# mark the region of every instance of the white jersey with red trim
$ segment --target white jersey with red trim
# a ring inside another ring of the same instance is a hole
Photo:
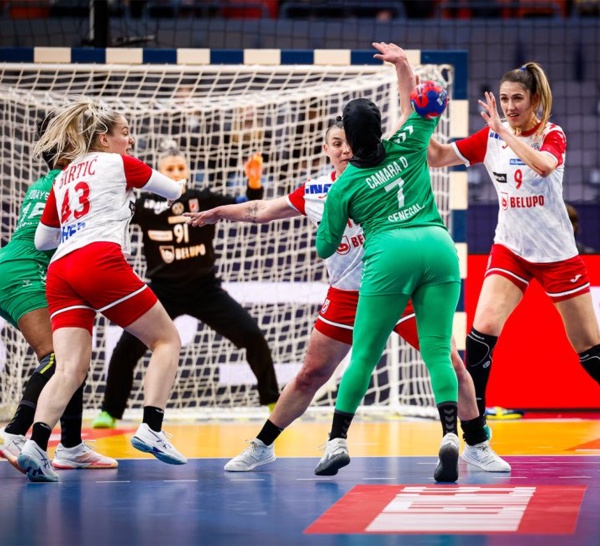
[[[487,127],[469,137],[452,144],[456,153],[468,165],[483,162],[495,186],[499,200],[499,213],[494,242],[503,245],[527,261],[538,263],[546,263],[566,260],[578,254],[572,228],[563,198],[563,182],[566,147],[566,139],[562,128],[549,122],[540,137],[534,135],[535,129],[523,134],[518,137],[534,149],[550,153],[558,159],[558,165],[552,173],[544,178],[528,167],[498,135]]]
[[[152,169],[142,162],[134,158],[111,153],[98,152],[86,154],[73,162],[58,175],[55,181],[41,220],[43,224],[60,229],[60,242],[57,250],[52,259],[54,261],[71,252],[95,242],[113,242],[119,244],[126,255],[130,252],[129,224],[134,210],[134,187],[144,187],[152,174]]]
[[[362,268],[362,259],[364,252],[364,235],[361,227],[349,219],[340,245],[335,253],[325,261],[328,272],[330,285],[337,289],[359,291]],[[334,172],[307,181],[296,190],[287,196],[288,204],[303,215],[307,216],[314,225],[318,226],[323,216],[324,206],[328,191],[337,177]]]

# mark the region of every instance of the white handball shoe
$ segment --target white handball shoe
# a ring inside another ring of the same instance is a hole
[[[163,462],[170,464],[179,465],[187,463],[187,458],[179,452],[170,442],[164,431],[158,432],[153,431],[146,423],[142,423],[131,440],[131,443],[133,447],[143,452],[150,453]]]
[[[442,439],[439,452],[439,457],[437,465],[434,471],[434,479],[438,482],[456,482],[459,476],[458,465],[460,442],[458,436],[452,433],[447,433]]]
[[[511,468],[510,464],[497,455],[491,447],[489,441],[490,440],[471,446],[467,444],[461,456],[462,459],[470,465],[487,472],[510,472]]]
[[[17,459],[23,448],[27,439],[24,435],[19,435],[6,432],[4,428],[0,432],[0,456],[8,460],[11,465],[19,471],[24,473],[24,471],[18,464]]]
[[[248,447],[238,455],[226,463],[224,467],[224,471],[235,472],[246,472],[251,471],[260,466],[274,462],[276,458],[273,444],[267,446],[260,440],[256,438],[250,442]]]
[[[27,476],[30,481],[37,482],[55,482],[59,480],[59,476],[54,470],[46,452],[39,447],[37,443],[32,440],[28,440],[24,445],[22,450],[17,459],[19,465]]]
[[[325,446],[325,451],[320,461],[314,471],[315,475],[324,476],[331,476],[336,475],[339,469],[349,464],[351,459],[348,451],[347,440],[343,438],[334,438],[333,440],[329,440]]]
[[[62,444],[58,444],[52,464],[55,469],[109,469],[118,467],[118,462],[114,459],[103,455],[93,450],[84,442],[72,448],[65,448]]]

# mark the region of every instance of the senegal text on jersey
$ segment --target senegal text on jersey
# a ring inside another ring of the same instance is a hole
[[[422,209],[422,208],[419,204],[415,204],[403,210],[397,212],[389,216],[388,215],[388,220],[392,222],[401,221],[406,220],[414,215]]]

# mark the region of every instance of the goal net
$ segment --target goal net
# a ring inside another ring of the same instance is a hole
[[[189,159],[195,186],[239,196],[245,194],[244,162],[252,152],[263,152],[265,199],[283,196],[298,187],[309,175],[315,176],[329,169],[322,148],[325,130],[351,98],[368,97],[381,107],[385,130],[389,134],[398,116],[397,83],[393,66],[224,66],[6,64],[0,64],[0,134],[2,246],[7,243],[15,226],[20,204],[28,186],[48,169],[33,152],[36,124],[45,114],[71,98],[88,95],[125,114],[136,140],[135,155],[154,167],[165,140],[173,140]],[[259,226],[222,222],[217,227],[215,243],[219,276],[223,279],[225,288],[255,316],[271,347],[279,382],[282,387],[300,370],[309,336],[327,288],[326,270],[313,249],[314,229],[304,217]],[[267,412],[259,406],[254,377],[241,350],[190,316],[176,318],[183,342],[178,376],[169,402],[170,415],[206,417]],[[361,411],[381,411],[432,416],[436,414],[429,378],[418,353],[393,335],[375,372]],[[36,359],[19,332],[3,321],[0,325],[0,419],[10,415],[21,397],[23,385],[36,367]],[[121,330],[99,316],[95,325],[92,361],[86,384],[85,410],[98,410],[104,394],[105,369]],[[432,173],[438,206],[449,223],[449,173],[438,169]],[[345,361],[313,401],[313,408],[332,408]],[[137,368],[127,416],[134,417],[143,402],[142,381],[148,362],[148,354]],[[420,78],[442,80],[452,89],[452,68],[429,65],[417,67]],[[132,228],[134,269],[143,277],[146,268],[137,227]],[[444,142],[450,133],[447,111],[439,126],[437,137]]]

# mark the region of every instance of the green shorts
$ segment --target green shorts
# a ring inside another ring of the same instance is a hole
[[[444,228],[435,226],[405,228],[383,231],[372,235],[367,242],[367,247],[363,260],[364,264],[361,281],[360,292],[364,296],[400,294],[412,295],[417,287],[427,284],[440,284],[450,282],[460,282],[459,262],[455,245],[449,234]]]
[[[46,296],[46,267],[35,261],[20,261],[0,262],[0,315],[18,329],[18,321],[26,314],[37,309],[48,307]]]

